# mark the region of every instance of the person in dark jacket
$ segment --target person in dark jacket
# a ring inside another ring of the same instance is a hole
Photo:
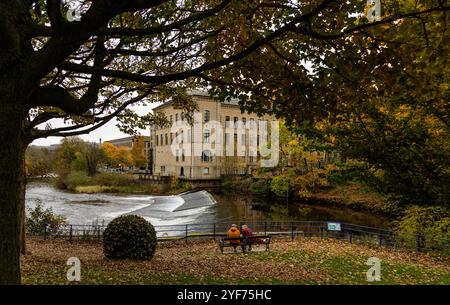
[[[249,237],[253,236],[253,232],[252,232],[251,228],[249,228],[247,224],[243,224],[245,225],[242,225],[242,236],[245,237]],[[251,251],[252,247],[252,242],[253,244],[254,240],[250,238],[251,239],[247,239],[248,252],[249,251]]]

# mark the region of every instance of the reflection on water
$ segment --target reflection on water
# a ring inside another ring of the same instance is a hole
[[[244,220],[251,223],[266,221],[337,221],[375,227],[390,227],[392,221],[388,218],[366,212],[355,211],[348,208],[314,204],[303,204],[291,201],[288,203],[284,200],[274,200],[263,198],[258,198],[228,193],[229,194],[215,195],[217,202],[217,219],[239,222]]]
[[[79,194],[59,190],[46,183],[31,183],[27,186],[26,199],[26,207],[33,207],[36,203],[36,199],[40,199],[47,207],[51,207],[55,213],[65,215],[71,224],[90,224],[95,221],[108,222],[119,215],[128,214],[134,214],[142,216],[156,226],[202,223],[228,223],[244,221],[257,222],[268,220],[332,220],[379,227],[385,227],[390,223],[388,219],[361,212],[357,212],[347,209],[315,205],[301,206],[291,203],[287,206],[285,202],[274,203],[266,200],[247,196],[232,194],[212,195],[205,191],[182,194],[178,196],[121,195],[107,194]]]

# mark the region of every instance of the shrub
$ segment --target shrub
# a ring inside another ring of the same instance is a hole
[[[51,208],[44,209],[44,205],[40,199],[36,199],[36,205],[33,209],[28,207],[28,213],[25,224],[27,233],[39,235],[44,234],[46,226],[48,227],[49,234],[50,233],[58,230],[61,225],[67,224],[67,220],[65,216],[55,214]]]
[[[170,181],[170,185],[171,193],[177,194],[181,192],[186,192],[192,190],[192,186],[190,183],[186,183],[176,177],[171,177]]]
[[[315,193],[324,188],[329,187],[329,182],[327,176],[330,166],[325,169],[319,169],[315,168],[301,175],[296,176],[292,177],[291,181],[291,185],[294,192],[301,198],[307,198],[311,197],[313,193]]]
[[[276,176],[271,180],[270,185],[270,189],[276,196],[281,197],[285,197],[288,195],[289,189],[289,179],[282,176]]]
[[[251,177],[243,178],[230,177],[226,177],[222,182],[222,190],[235,191],[247,193],[250,191],[251,185],[253,183],[253,179]]]
[[[74,172],[70,172],[64,180],[64,183],[68,190],[75,190],[76,187],[82,185],[87,185],[91,182],[91,177],[88,176],[85,171],[72,171]]]
[[[250,184],[250,191],[252,194],[259,195],[267,195],[269,192],[269,184],[267,179],[258,179]]]
[[[440,206],[429,206],[425,207],[419,206],[410,206],[405,212],[402,218],[396,222],[396,229],[400,236],[402,236],[406,233],[418,236],[421,247],[427,247],[434,248],[446,245],[450,242],[450,213],[448,209]]]
[[[101,172],[103,173],[99,173],[93,177],[91,184],[96,185],[114,186],[118,186],[131,185],[136,184],[136,179],[134,179],[132,175],[116,173],[111,173]]]
[[[114,219],[108,225],[103,234],[103,240],[104,254],[107,258],[116,259],[129,259],[143,260],[152,259],[157,243],[156,233],[153,226],[142,217],[134,215],[125,215]]]
[[[397,229],[402,232],[406,232],[416,234],[424,234],[439,221],[449,216],[449,211],[443,207],[437,206],[422,207],[420,206],[411,206],[405,211],[403,216],[400,221],[396,222]]]
[[[77,187],[84,186],[109,186],[113,187],[118,186],[130,186],[136,184],[136,180],[132,175],[113,173],[99,173],[94,176],[88,176],[85,171],[72,171],[67,173],[63,176],[58,177],[57,182],[57,187],[62,188],[66,188],[70,190],[76,190]]]

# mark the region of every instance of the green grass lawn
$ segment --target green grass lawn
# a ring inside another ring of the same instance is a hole
[[[275,261],[297,265],[313,270],[317,270],[321,273],[326,274],[329,278],[324,282],[335,284],[367,284],[366,273],[370,266],[366,265],[367,260],[367,256],[359,254],[331,255],[325,252],[311,251],[288,251],[280,253],[271,253],[255,256],[256,259],[267,261]],[[418,284],[450,284],[450,272],[444,268],[432,268],[420,264],[416,264],[389,259],[381,261],[381,281],[373,283],[376,284],[399,284],[403,283]],[[322,284],[321,280],[313,283]]]
[[[450,284],[450,258],[398,251],[386,248],[373,247],[351,244],[345,241],[297,238],[294,242],[287,239],[274,238],[270,252],[261,251],[252,253],[224,254],[220,253],[216,242],[209,240],[187,243],[174,241],[159,244],[154,257],[151,261],[109,260],[104,259],[101,244],[89,243],[70,243],[63,241],[45,241],[31,238],[28,243],[28,248],[31,253],[22,258],[23,284],[68,284],[66,277],[67,270],[66,261],[69,257],[76,256],[81,260],[81,284]],[[378,257],[381,261],[381,281],[371,283],[366,280],[366,272],[371,267],[366,264],[368,257]]]

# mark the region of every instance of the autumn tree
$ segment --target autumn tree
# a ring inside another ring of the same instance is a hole
[[[106,157],[106,161],[109,166],[114,167],[127,167],[133,165],[133,158],[131,152],[129,148],[124,146],[116,146],[108,142],[104,142],[102,145],[102,148],[105,153]]]
[[[39,176],[42,177],[47,175],[51,173],[53,168],[52,164],[53,160],[52,155],[47,148],[31,146],[26,150],[26,175],[31,177],[35,177]]]
[[[63,181],[68,174],[73,170],[85,170],[85,163],[81,155],[81,151],[85,143],[81,138],[77,137],[68,137],[62,139],[58,147],[55,152],[54,161],[54,170],[58,177],[58,181]]]
[[[3,186],[0,191],[0,283],[20,283],[19,255],[24,215],[24,158],[26,147],[35,139],[52,136],[73,136],[91,131],[105,124],[116,116],[122,124],[122,129],[128,132],[151,121],[153,117],[147,116],[142,121],[127,107],[134,104],[144,104],[173,97],[175,103],[188,111],[193,103],[185,93],[186,89],[198,86],[199,77],[212,77],[209,72],[217,69],[217,73],[227,73],[230,64],[235,63],[243,68],[250,63],[241,61],[256,51],[260,57],[256,63],[266,60],[273,44],[280,45],[286,36],[302,37],[306,50],[317,52],[317,44],[308,45],[308,40],[322,40],[326,42],[369,29],[370,24],[355,25],[356,17],[345,17],[364,10],[364,1],[314,0],[310,1],[222,0],[191,0],[187,1],[139,0],[118,1],[114,0],[75,0],[70,2],[79,6],[74,10],[64,6],[61,0],[11,0],[0,2],[0,140],[8,145],[0,145],[0,180]],[[433,6],[422,7],[406,12],[393,8],[387,18],[372,24],[391,23],[405,16],[422,16],[425,12],[442,10],[444,1],[439,1]],[[242,74],[237,72],[236,77],[245,76],[255,72],[250,68]],[[54,119],[62,119],[66,124],[62,126],[53,125]],[[294,50],[300,49],[288,39],[286,45]]]
[[[373,26],[363,16],[354,20],[360,30],[350,33],[341,27],[354,17],[345,10],[337,14],[332,9],[323,11],[323,18],[310,26],[301,27],[268,44],[244,59],[223,68],[202,74],[205,80],[215,85],[212,91],[224,97],[232,96],[242,99],[242,109],[259,113],[271,113],[284,120],[290,128],[303,137],[314,141],[326,151],[338,151],[344,159],[351,158],[365,162],[366,179],[371,181],[383,192],[423,204],[448,204],[450,179],[450,114],[449,99],[450,67],[449,63],[450,43],[448,30],[450,2],[429,0],[419,1],[400,1],[382,1],[382,19]],[[335,14],[333,23],[328,22],[328,14]],[[405,18],[395,18],[400,11]],[[381,22],[390,19],[388,23]]]
[[[82,148],[81,153],[83,158],[85,162],[85,168],[88,176],[94,176],[98,171],[100,164],[106,161],[106,155],[104,151],[102,150],[100,145],[96,143],[85,143],[85,144]]]
[[[114,145],[108,142],[103,142],[105,143],[102,143],[101,147],[104,152],[106,156],[106,162],[108,166],[117,166],[117,165],[114,161],[115,158],[117,153],[117,146]]]
[[[279,135],[279,139],[280,161],[278,165],[283,173],[288,167],[299,168],[304,158],[304,148],[302,145],[302,141],[301,136],[289,130],[283,120],[280,125]]]
[[[133,165],[133,157],[131,153],[129,148],[124,146],[119,146],[117,149],[116,154],[114,160],[115,164],[117,164],[117,166],[122,168],[124,167],[128,167]]]
[[[63,181],[68,174],[72,171],[85,171],[87,175],[92,176],[97,173],[99,165],[106,160],[106,155],[101,146],[96,143],[85,142],[81,138],[75,137],[69,137],[62,140],[54,156],[54,169],[58,176],[58,181]]]

